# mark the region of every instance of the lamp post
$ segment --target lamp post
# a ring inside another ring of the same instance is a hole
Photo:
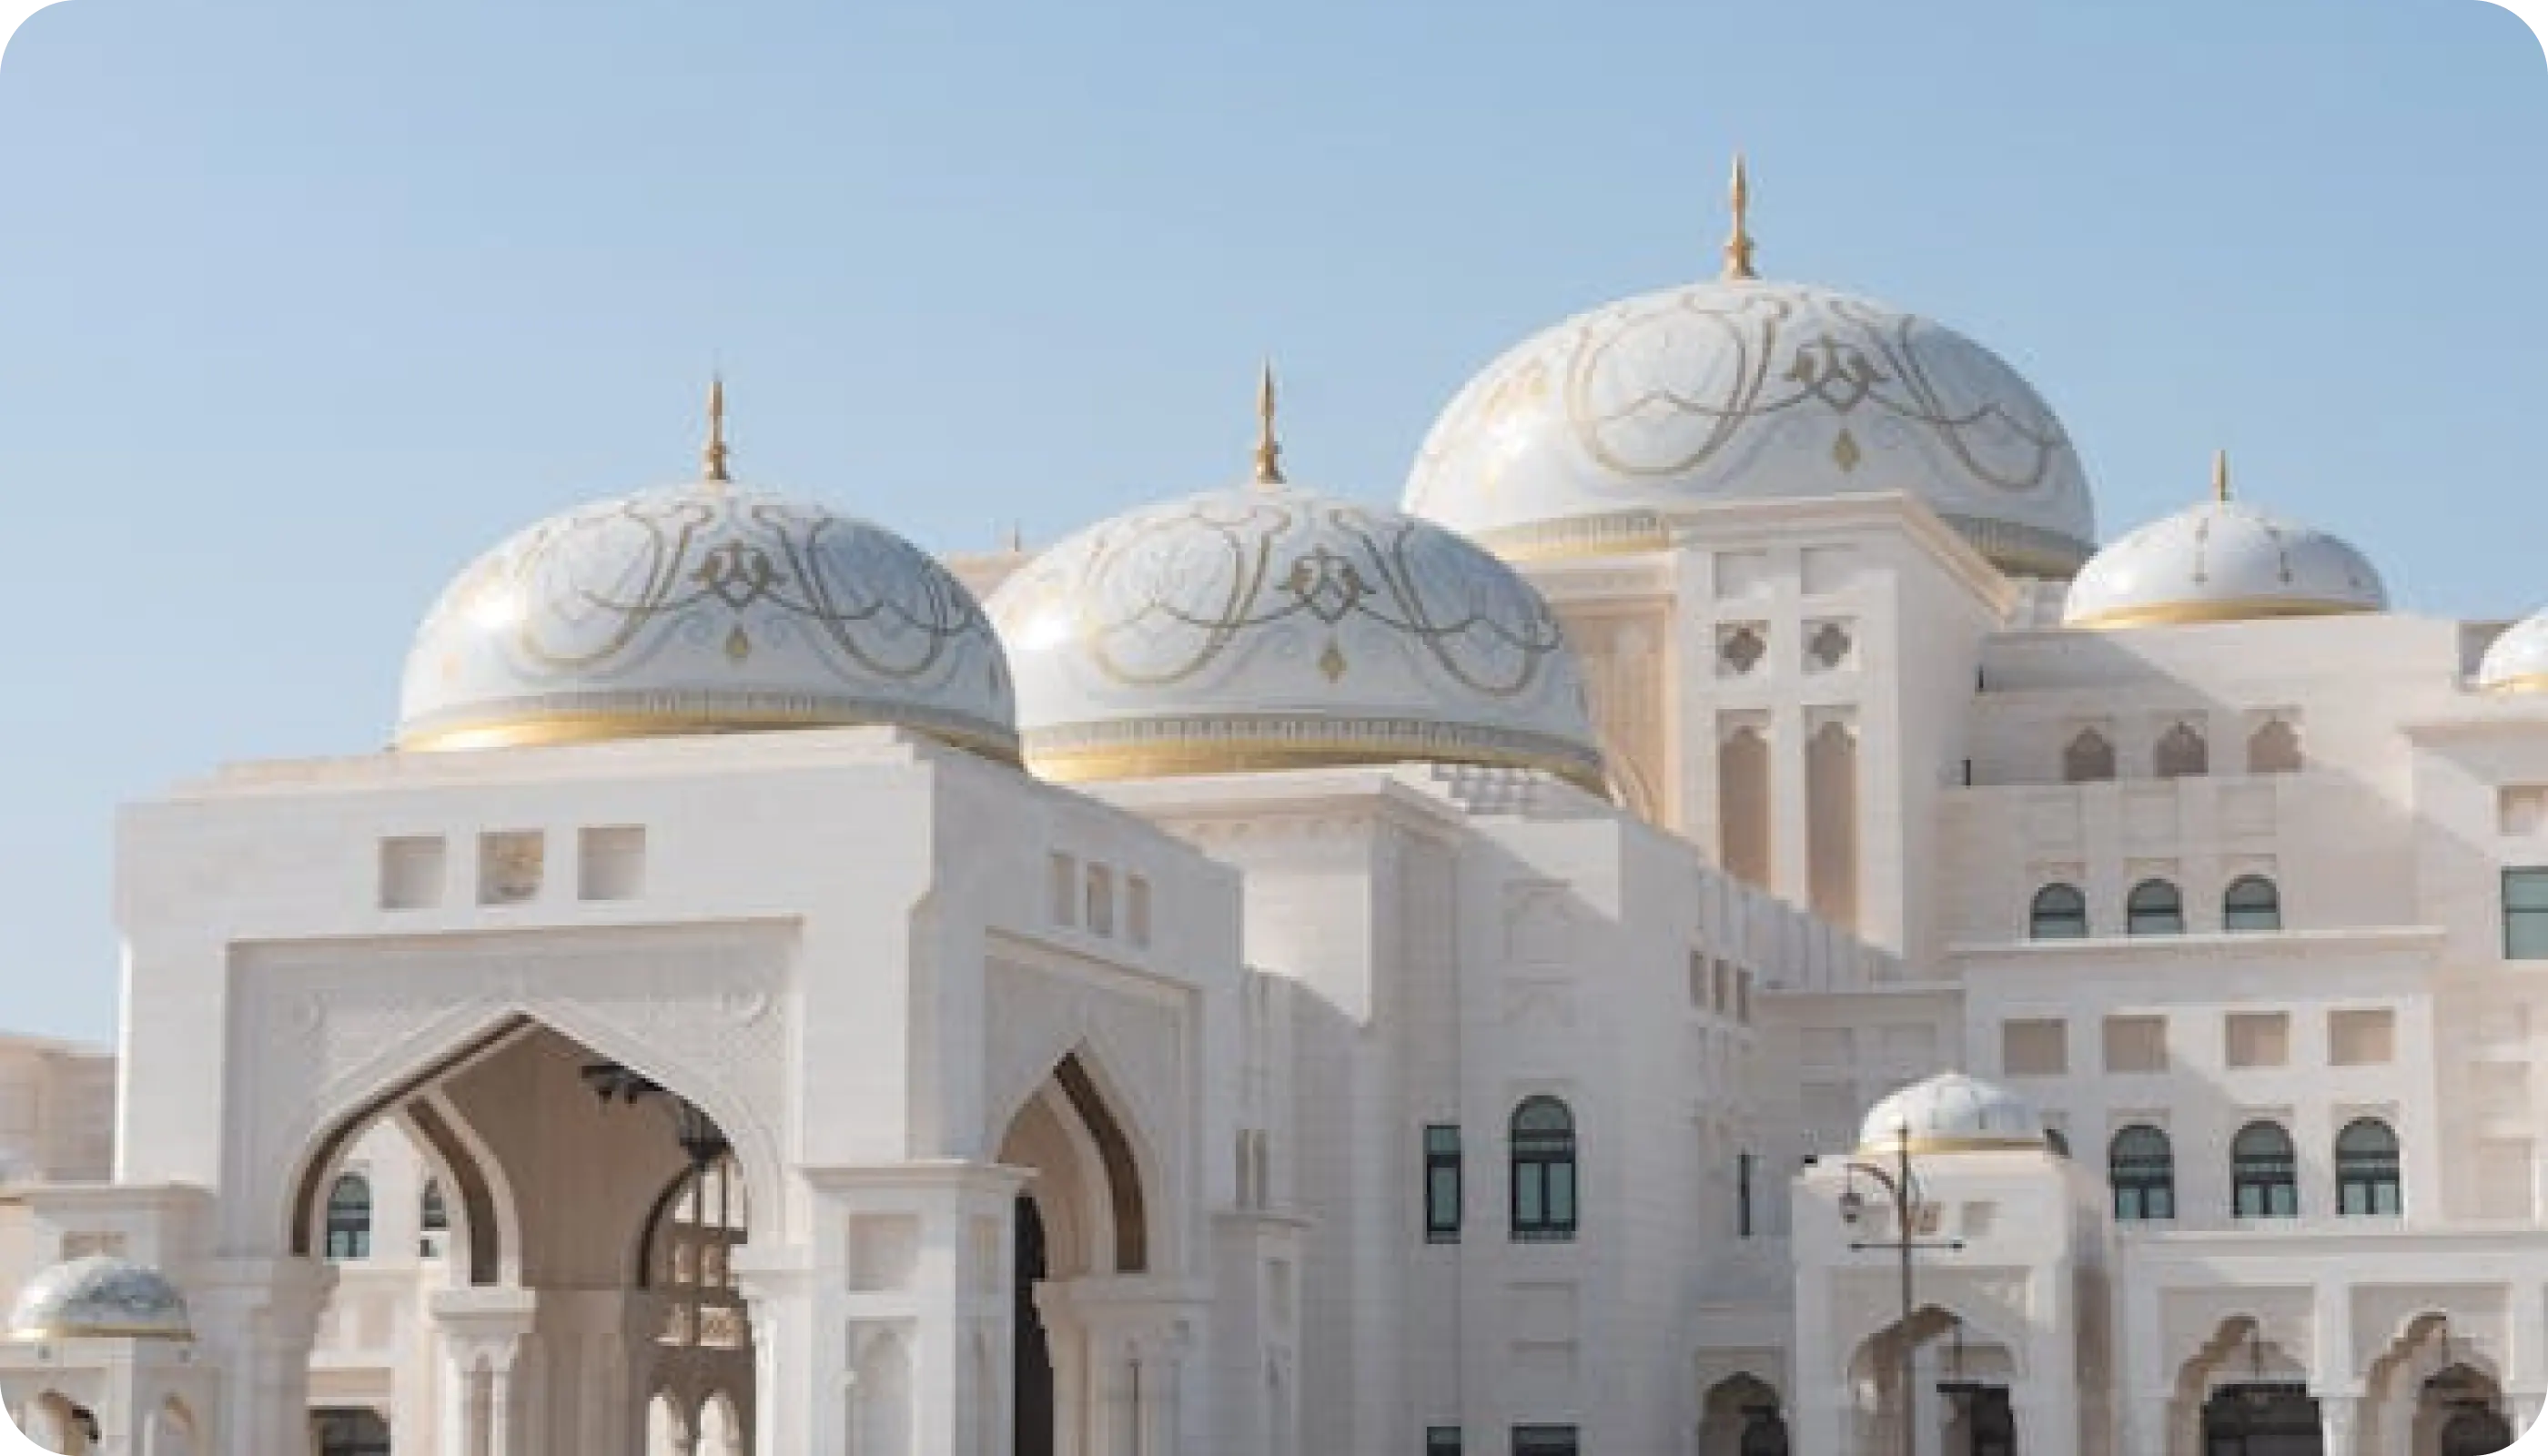
[[[1845,1223],[1855,1227],[1866,1214],[1866,1201],[1853,1184],[1855,1176],[1864,1173],[1884,1189],[1896,1214],[1893,1237],[1888,1240],[1857,1240],[1848,1245],[1853,1252],[1887,1247],[1898,1256],[1900,1310],[1898,1373],[1900,1456],[1917,1456],[1916,1431],[1911,1412],[1915,1348],[1908,1329],[1915,1311],[1914,1254],[1922,1250],[1960,1250],[1964,1245],[1961,1239],[1922,1241],[1917,1236],[1918,1223],[1928,1208],[1920,1193],[1911,1165],[1912,1129],[1906,1121],[1897,1129],[1892,1169],[1868,1160],[1852,1159],[1843,1166],[1853,1180],[1841,1195],[1840,1212]]]

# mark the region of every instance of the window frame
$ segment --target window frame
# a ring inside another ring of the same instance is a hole
[[[1461,1237],[1465,1195],[1464,1157],[1457,1124],[1427,1124],[1422,1133],[1425,1240],[1429,1243],[1457,1243]]]
[[[2030,900],[2028,927],[2030,941],[2085,940],[2092,937],[2087,897],[2079,887],[2066,881],[2055,880],[2040,885]],[[2060,907],[2047,905],[2055,896],[2067,897]],[[2048,931],[2048,926],[2057,927],[2075,925],[2075,929]]]
[[[2159,875],[2139,880],[2128,892],[2126,899],[2126,930],[2129,937],[2156,937],[2186,934],[2187,929],[2182,889],[2173,881]],[[2157,904],[2156,896],[2164,893],[2164,906]],[[2145,921],[2161,922],[2150,926]]]
[[[1550,1094],[1532,1094],[1516,1104],[1507,1126],[1509,1141],[1509,1186],[1508,1213],[1510,1239],[1516,1242],[1571,1242],[1581,1229],[1579,1139],[1573,1109],[1565,1100]],[[1537,1111],[1553,1111],[1563,1127],[1525,1128],[1525,1117]]]
[[[2244,1123],[2233,1137],[2230,1148],[2232,1217],[2239,1219],[2279,1219],[2299,1217],[2298,1148],[2288,1128],[2279,1121],[2267,1118]],[[2251,1134],[2269,1133],[2280,1140],[2280,1152],[2242,1146],[2249,1143]]]
[[[2336,1195],[2336,1213],[2341,1217],[2400,1218],[2404,1212],[2403,1181],[2403,1141],[2388,1119],[2365,1115],[2348,1121],[2333,1139],[2332,1148]],[[2358,1132],[2374,1131],[2387,1141],[2384,1149],[2347,1148],[2346,1142]]]
[[[2234,878],[2224,888],[2222,902],[2224,931],[2234,933],[2264,933],[2281,931],[2284,927],[2279,884],[2272,876],[2259,873],[2246,873]],[[2261,888],[2263,898],[2241,905],[2240,898],[2242,890],[2251,892]]]
[[[2500,891],[2502,922],[2502,958],[2509,960],[2548,959],[2548,866],[2508,865],[2502,867]],[[2536,904],[2518,904],[2519,888],[2536,888]],[[2516,933],[2517,926],[2531,928],[2535,933],[2527,937]]]
[[[324,1257],[331,1262],[370,1259],[374,1217],[374,1200],[369,1178],[361,1172],[350,1170],[340,1173],[329,1185],[322,1218]]]
[[[2108,1178],[2114,1219],[2119,1223],[2173,1222],[2176,1212],[2173,1142],[2165,1129],[2149,1123],[2134,1123],[2117,1130],[2110,1138],[2108,1150]],[[2137,1146],[2127,1149],[2126,1141],[2131,1138]]]

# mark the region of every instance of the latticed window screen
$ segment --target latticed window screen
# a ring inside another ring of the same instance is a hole
[[[656,1339],[667,1346],[738,1349],[748,1346],[750,1337],[744,1307],[733,1278],[732,1251],[748,1239],[744,1185],[731,1153],[685,1175],[658,1216],[648,1264],[650,1281],[664,1296],[664,1321]]]

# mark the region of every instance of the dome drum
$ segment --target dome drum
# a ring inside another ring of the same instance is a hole
[[[186,1303],[173,1284],[155,1269],[102,1254],[55,1265],[42,1272],[21,1291],[11,1313],[7,1337],[21,1342],[96,1339],[191,1340],[193,1336]]]
[[[1859,1151],[1866,1154],[1925,1153],[1993,1150],[2044,1150],[2048,1145],[2044,1125],[2031,1105],[2002,1087],[1958,1072],[1948,1072],[1906,1087],[1877,1102],[1863,1121]]]

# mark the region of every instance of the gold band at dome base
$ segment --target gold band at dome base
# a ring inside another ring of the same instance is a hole
[[[1611,797],[1598,757],[1554,746],[1452,740],[1427,741],[1418,733],[1376,735],[1292,733],[1228,734],[1209,738],[1124,735],[1109,741],[1090,741],[1084,733],[1050,735],[1028,733],[1025,764],[1037,776],[1062,783],[1412,764],[1429,764],[1544,773],[1606,801]]]
[[[97,1325],[93,1326],[65,1326],[12,1330],[0,1338],[12,1344],[47,1344],[74,1340],[115,1339],[156,1340],[174,1342],[193,1342],[194,1336],[190,1330],[173,1330],[163,1326],[141,1325]]]
[[[2361,603],[2263,597],[2239,597],[2166,602],[2118,609],[2064,621],[2063,627],[2082,630],[2120,630],[2151,626],[2191,625],[2255,620],[2360,614],[2378,609]]]
[[[2548,673],[2528,673],[2502,678],[2479,684],[2480,690],[2491,695],[2513,696],[2548,692]]]
[[[2048,1139],[2008,1137],[1917,1137],[1906,1140],[1897,1138],[1871,1143],[1863,1142],[1856,1150],[1857,1155],[1895,1154],[1906,1150],[1915,1155],[1978,1151],[2050,1151]]]
[[[864,727],[889,727],[921,734],[996,762],[1016,768],[1022,762],[1016,747],[993,738],[943,725],[896,721],[871,715],[815,716],[775,713],[651,714],[647,713],[560,712],[441,725],[398,736],[395,747],[402,753],[454,753],[496,749],[568,746],[649,738],[705,736]]]

